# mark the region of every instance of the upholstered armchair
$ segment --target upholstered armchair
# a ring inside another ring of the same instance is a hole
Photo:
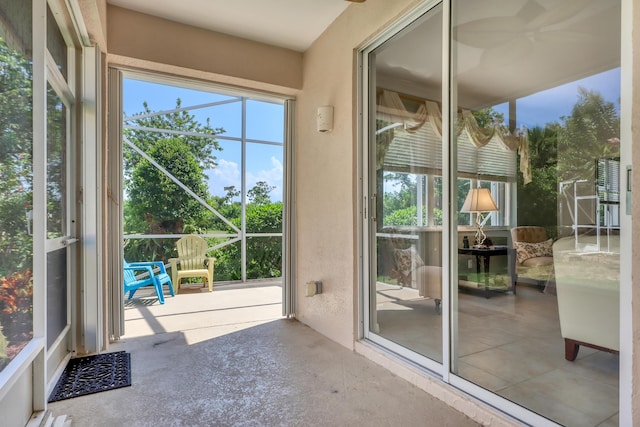
[[[619,348],[620,288],[619,277],[620,265],[619,236],[610,236],[606,245],[599,249],[596,243],[596,236],[581,236],[577,245],[573,235],[554,242],[553,253],[559,317],[562,336],[565,342],[565,359],[572,361],[576,359],[580,345],[618,354]]]
[[[543,290],[554,281],[553,258],[553,240],[548,237],[546,231],[543,227],[535,226],[519,226],[511,229],[512,242],[516,252],[516,268],[517,282],[537,284]]]
[[[396,269],[392,271],[392,276],[395,277],[400,285],[418,289],[419,296],[434,299],[436,311],[440,314],[440,309],[442,294],[442,266],[425,265],[420,255],[412,248],[406,249],[394,249],[394,260],[396,265]]]

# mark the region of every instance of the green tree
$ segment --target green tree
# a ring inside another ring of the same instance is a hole
[[[163,114],[154,114],[145,102],[143,112],[134,116],[133,124],[143,129],[125,129],[124,138],[148,156],[153,162],[127,145],[123,149],[126,198],[124,209],[126,233],[176,234],[207,229],[208,209],[157,167],[154,161],[203,200],[207,200],[209,196],[205,170],[216,166],[215,150],[221,150],[215,136],[225,131],[210,127],[208,118],[204,125],[186,110]],[[142,258],[165,259],[173,254],[175,242],[171,239],[132,240],[125,248],[125,255],[132,259]],[[180,110],[181,102],[179,98],[176,103],[176,110]],[[169,130],[173,133],[160,132],[156,130]]]
[[[578,101],[573,107],[571,115],[563,119],[563,125],[558,136],[558,181],[581,179],[593,180],[595,176],[595,167],[597,158],[619,157],[619,144],[615,143],[620,138],[620,120],[614,104],[605,100],[601,94],[581,87],[578,94]]]
[[[0,37],[0,197],[0,215],[3,220],[0,224],[0,277],[8,276],[17,271],[32,267],[32,239],[28,232],[31,225],[27,219],[27,214],[32,208],[32,145],[33,141],[32,124],[32,72],[30,60],[20,52],[10,48],[4,40]]]
[[[532,176],[532,181],[524,186],[522,174],[518,175],[517,189],[518,199],[518,213],[517,224],[541,226],[547,229],[548,235],[552,236],[556,235],[557,215],[557,158],[558,136],[561,129],[560,125],[556,123],[551,123],[544,127],[536,127],[528,130],[529,151]]]
[[[264,181],[258,181],[255,186],[248,191],[247,195],[250,203],[257,205],[265,205],[271,202],[269,193],[277,187],[268,185],[268,183]]]

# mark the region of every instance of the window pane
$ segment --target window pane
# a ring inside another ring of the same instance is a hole
[[[66,232],[66,222],[67,182],[66,143],[67,109],[60,98],[50,85],[48,85],[47,100],[47,222],[47,235],[49,239],[64,236]]]
[[[284,105],[278,104],[248,100],[246,104],[247,116],[247,138],[250,139],[282,143],[284,136]]]
[[[375,129],[368,139],[372,142],[371,175],[375,176],[374,185],[369,191],[377,196],[376,214],[377,220],[370,225],[370,232],[375,242],[375,254],[370,260],[370,332],[438,362],[442,362],[442,320],[440,306],[442,287],[442,149],[441,122],[437,119],[441,106],[442,11],[438,5],[370,54],[371,74],[376,86],[371,88],[371,128]],[[432,73],[409,84],[407,79],[427,64]],[[407,46],[421,46],[416,51]],[[394,75],[400,70],[402,76]]]
[[[458,232],[458,286],[454,286],[452,361],[453,373],[560,424],[590,426],[617,419],[618,404],[619,196],[620,2],[612,0],[575,4],[575,8],[559,3],[459,0],[453,14],[453,85],[454,101],[458,178],[470,178],[469,194],[478,186],[487,190],[499,210],[458,206],[474,220],[486,218],[483,228],[492,246],[480,248],[466,247],[483,225],[464,228],[461,216]]]
[[[33,294],[32,271],[33,267],[32,212],[33,207],[32,190],[33,171],[32,166],[32,69],[31,64],[32,18],[31,1],[19,2],[8,0],[0,0],[0,65],[3,77],[0,81],[0,248],[2,254],[0,260],[0,370],[4,369],[33,337]]]
[[[65,79],[67,78],[68,66],[67,46],[49,6],[47,4],[47,49],[52,56],[58,69],[62,74]]]

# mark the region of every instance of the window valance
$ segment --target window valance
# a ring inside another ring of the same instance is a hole
[[[397,170],[401,168],[427,171],[440,169],[442,157],[442,115],[440,105],[433,101],[426,100],[420,103],[415,113],[408,112],[398,93],[384,89],[378,99],[377,117],[383,124],[377,132],[377,168],[392,166]],[[527,135],[526,131],[518,132],[514,135],[504,131],[500,124],[494,124],[489,127],[480,127],[471,111],[462,109],[459,113],[455,125],[456,139],[458,143],[458,169],[461,174],[492,176],[515,178],[516,158],[514,153],[520,154],[520,170],[523,175],[525,184],[531,181],[531,176]],[[393,141],[398,147],[389,151]],[[395,132],[400,127],[402,132]]]

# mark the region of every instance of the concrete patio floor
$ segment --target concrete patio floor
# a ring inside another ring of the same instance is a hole
[[[409,383],[363,357],[337,344],[299,322],[281,318],[281,287],[279,282],[252,284],[218,285],[211,294],[197,289],[184,291],[160,305],[155,297],[134,298],[125,306],[126,334],[122,340],[110,346],[109,351],[130,351],[132,366],[132,386],[48,404],[54,416],[67,415],[75,426],[406,426],[478,426],[474,421]]]

